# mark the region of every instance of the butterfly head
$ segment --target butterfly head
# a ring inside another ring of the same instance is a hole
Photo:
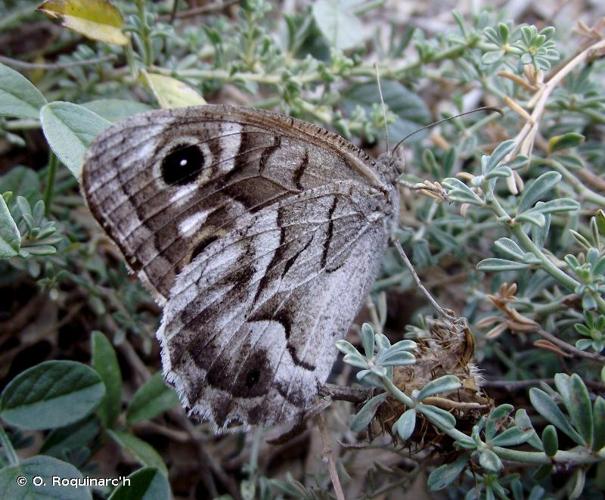
[[[387,183],[394,185],[403,173],[403,162],[396,156],[390,152],[385,152],[378,157],[377,161],[377,165],[379,172]]]

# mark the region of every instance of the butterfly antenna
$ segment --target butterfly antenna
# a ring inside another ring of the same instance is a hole
[[[383,115],[384,124],[385,128],[386,148],[387,153],[389,153],[390,145],[389,129],[387,121],[386,105],[385,104],[381,84],[379,70],[377,63],[374,63],[374,66],[376,74],[377,85],[381,103]]]
[[[428,129],[445,122],[454,119],[478,112],[485,111],[491,111],[496,112],[501,115],[504,113],[499,108],[487,106],[484,106],[465,112],[449,117],[444,118],[431,123],[416,130],[412,132],[407,135],[396,144],[392,152],[393,156],[397,149],[408,139],[412,136],[424,130]]]

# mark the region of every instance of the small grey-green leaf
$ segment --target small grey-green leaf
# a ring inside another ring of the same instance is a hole
[[[494,244],[495,247],[508,256],[517,260],[522,261],[526,253],[526,252],[522,250],[516,242],[509,238],[504,237],[497,240]]]
[[[605,446],[605,399],[598,395],[594,402],[593,414],[594,428],[594,439],[593,450],[599,450]]]
[[[542,433],[542,440],[544,451],[549,457],[553,457],[558,450],[558,437],[556,429],[552,424],[548,424],[544,429]]]
[[[387,394],[383,393],[373,397],[364,404],[357,414],[355,414],[350,425],[352,431],[358,432],[367,427],[373,418],[377,409],[387,398]]]
[[[448,194],[452,200],[464,203],[469,203],[475,205],[482,206],[485,204],[484,200],[480,197],[468,186],[457,178],[447,178],[443,180],[442,185],[447,188]]]
[[[362,343],[364,350],[365,356],[368,358],[372,358],[374,354],[374,344],[375,346],[374,337],[374,331],[371,325],[367,323],[363,323],[361,331]]]
[[[415,428],[416,420],[416,409],[408,409],[399,417],[395,424],[394,428],[398,435],[404,441],[408,440],[412,434]]]
[[[445,375],[427,383],[419,392],[416,397],[417,402],[435,394],[449,392],[457,389],[461,387],[461,383],[457,376],[451,375]]]
[[[320,30],[330,45],[339,50],[344,50],[352,48],[360,44],[364,38],[364,31],[360,20],[351,12],[352,8],[357,2],[349,0],[319,0],[314,2],[312,10],[315,21]]]
[[[131,454],[143,465],[156,468],[164,475],[167,476],[167,469],[161,457],[155,449],[147,443],[130,433],[121,431],[108,430],[107,432],[112,439]]]
[[[52,500],[56,499],[69,500],[88,500],[92,498],[90,489],[83,486],[77,487],[54,484],[53,478],[69,480],[82,480],[83,476],[74,466],[50,456],[39,455],[22,460],[18,465],[8,466],[0,469],[0,498],[7,499],[21,499]],[[33,483],[34,478],[41,478],[42,483],[38,484]],[[20,483],[21,478],[25,478],[25,484]]]
[[[528,268],[529,267],[528,263],[511,261],[506,259],[494,258],[488,258],[481,261],[477,264],[477,269],[483,271],[501,272],[515,270],[519,270]]]
[[[148,111],[154,109],[143,103],[137,101],[121,99],[100,99],[81,104],[85,107],[105,119],[111,122],[117,122],[135,114]]]
[[[47,101],[37,88],[26,78],[18,72],[7,66],[0,63],[0,116],[6,116],[18,118],[29,118],[38,119],[40,108],[45,105]]]
[[[110,341],[100,332],[96,331],[92,333],[92,359],[91,364],[100,376],[104,383],[106,388],[106,393],[98,410],[98,413],[103,423],[107,427],[111,427],[119,415],[121,407],[122,379],[121,373],[116,354]]]
[[[95,137],[108,127],[111,123],[85,107],[71,103],[57,101],[45,105],[40,112],[40,116],[43,132],[52,150],[56,155],[69,169],[75,177],[79,179],[86,150]]]
[[[21,236],[18,227],[11,214],[3,196],[0,193],[0,258],[8,258],[17,256],[19,253],[21,245]]]
[[[550,171],[541,175],[536,179],[528,183],[519,201],[517,213],[520,214],[528,210],[547,193],[561,181],[561,173]]]
[[[584,438],[585,442],[588,447],[592,446],[594,437],[593,432],[593,419],[592,406],[588,389],[580,377],[575,373],[571,375],[570,384],[570,403],[569,413],[574,426]]]
[[[489,157],[486,163],[485,174],[489,173],[501,163],[509,152],[514,148],[514,140],[509,140],[501,143],[497,146]]]
[[[160,372],[157,372],[136,391],[128,408],[127,415],[127,421],[129,424],[153,418],[170,409],[178,405],[179,401],[175,391],[166,385]]]
[[[8,423],[17,427],[32,430],[39,430],[65,426],[83,418],[90,414],[100,403],[105,393],[105,387],[98,374],[91,368],[81,363],[62,360],[64,361],[49,361],[38,364],[17,375],[4,389],[0,397],[0,416]]]
[[[577,433],[571,425],[568,419],[561,411],[551,397],[547,393],[540,389],[536,388],[532,388],[529,392],[530,400],[535,409],[548,421],[554,425],[560,430],[577,443],[584,446],[584,440],[582,436]]]
[[[428,486],[431,491],[437,491],[445,488],[458,478],[458,477],[465,467],[468,462],[468,455],[463,455],[454,462],[449,464],[445,464],[433,470],[429,476],[427,483]]]
[[[418,404],[416,408],[418,412],[422,413],[430,422],[440,429],[445,431],[453,429],[455,427],[456,421],[455,417],[448,412],[442,409],[432,405]]]
[[[169,483],[165,475],[160,472],[157,468],[149,467],[144,467],[134,472],[128,476],[130,483],[121,485],[114,490],[108,500],[160,500],[172,498]]]
[[[484,449],[479,452],[479,462],[482,467],[487,470],[491,472],[497,472],[502,469],[503,465],[500,459],[497,454],[492,451],[488,449]]]
[[[491,445],[496,446],[506,447],[511,446],[517,446],[526,442],[532,437],[534,431],[524,431],[516,427],[512,427],[505,430],[493,438],[490,442]]]

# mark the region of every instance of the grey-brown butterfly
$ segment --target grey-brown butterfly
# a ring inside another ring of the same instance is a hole
[[[300,418],[314,401],[336,358],[335,341],[345,336],[375,278],[399,210],[396,162],[387,154],[375,161],[343,137],[319,127],[284,115],[240,107],[209,105],[198,107],[154,111],[136,115],[104,131],[89,148],[83,170],[83,190],[92,213],[125,255],[127,262],[164,308],[162,321],[156,337],[161,341],[163,370],[167,381],[174,385],[189,413],[222,428],[234,425],[274,424]]]

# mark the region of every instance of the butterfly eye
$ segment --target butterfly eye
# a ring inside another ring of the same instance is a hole
[[[204,166],[204,154],[197,145],[190,145],[188,146],[180,146],[173,150],[163,159],[161,167],[161,174],[165,183],[169,185],[185,185],[195,181]]]

